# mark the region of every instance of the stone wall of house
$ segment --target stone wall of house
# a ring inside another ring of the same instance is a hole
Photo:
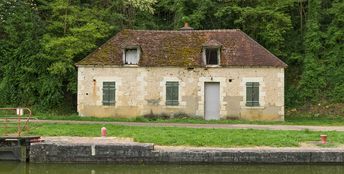
[[[232,117],[251,120],[284,120],[284,68],[260,67],[255,68],[241,67],[223,68],[219,67],[215,68],[198,68],[190,69],[178,67],[138,67],[94,66],[78,66],[78,111],[80,116],[115,117],[133,117],[151,113],[156,114],[167,113],[171,114],[176,113],[184,113],[195,116],[204,117],[204,82],[220,82],[220,114],[221,118]],[[116,104],[113,106],[102,106],[102,83],[105,81],[116,81]],[[246,82],[259,82],[260,86],[259,107],[249,107],[245,106],[246,96]],[[179,81],[179,106],[165,106],[166,97],[165,90],[166,81]]]

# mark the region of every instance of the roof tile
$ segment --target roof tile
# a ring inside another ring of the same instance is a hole
[[[199,67],[204,65],[202,58],[202,54],[203,46],[208,45],[214,46],[219,44],[221,47],[221,66],[262,66],[287,67],[287,65],[243,32],[239,30],[236,29],[232,30],[187,30],[175,31],[153,30],[123,30],[81,61],[76,64],[79,65],[123,65],[122,55],[123,53],[123,48],[130,46],[140,46],[141,50],[141,57],[139,61],[139,66],[146,66],[150,67],[165,66]]]

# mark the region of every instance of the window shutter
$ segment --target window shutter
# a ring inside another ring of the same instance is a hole
[[[115,103],[115,93],[116,87],[115,89],[116,85],[115,82],[103,82],[103,105],[114,105]]]
[[[253,86],[252,93],[252,102],[253,104],[251,105],[255,106],[259,106],[259,84],[258,82],[254,82],[252,86]]]
[[[246,106],[252,106],[252,82],[247,82],[246,85]]]
[[[173,105],[171,106],[179,105],[179,83],[177,82],[166,82],[166,105]]]
[[[246,85],[246,106],[259,106],[259,82],[247,82]]]

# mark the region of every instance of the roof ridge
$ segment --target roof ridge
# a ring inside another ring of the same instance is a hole
[[[190,32],[233,32],[240,31],[240,29],[216,29],[200,30],[144,30],[138,29],[140,30],[130,29],[123,29],[126,30],[134,31],[143,32],[168,32],[172,33],[177,32],[187,32],[185,33]]]

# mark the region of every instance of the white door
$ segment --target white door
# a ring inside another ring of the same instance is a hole
[[[205,87],[204,85],[205,91],[204,97],[205,107],[205,119],[208,120],[216,120],[220,119],[220,83],[218,82],[205,82]]]

